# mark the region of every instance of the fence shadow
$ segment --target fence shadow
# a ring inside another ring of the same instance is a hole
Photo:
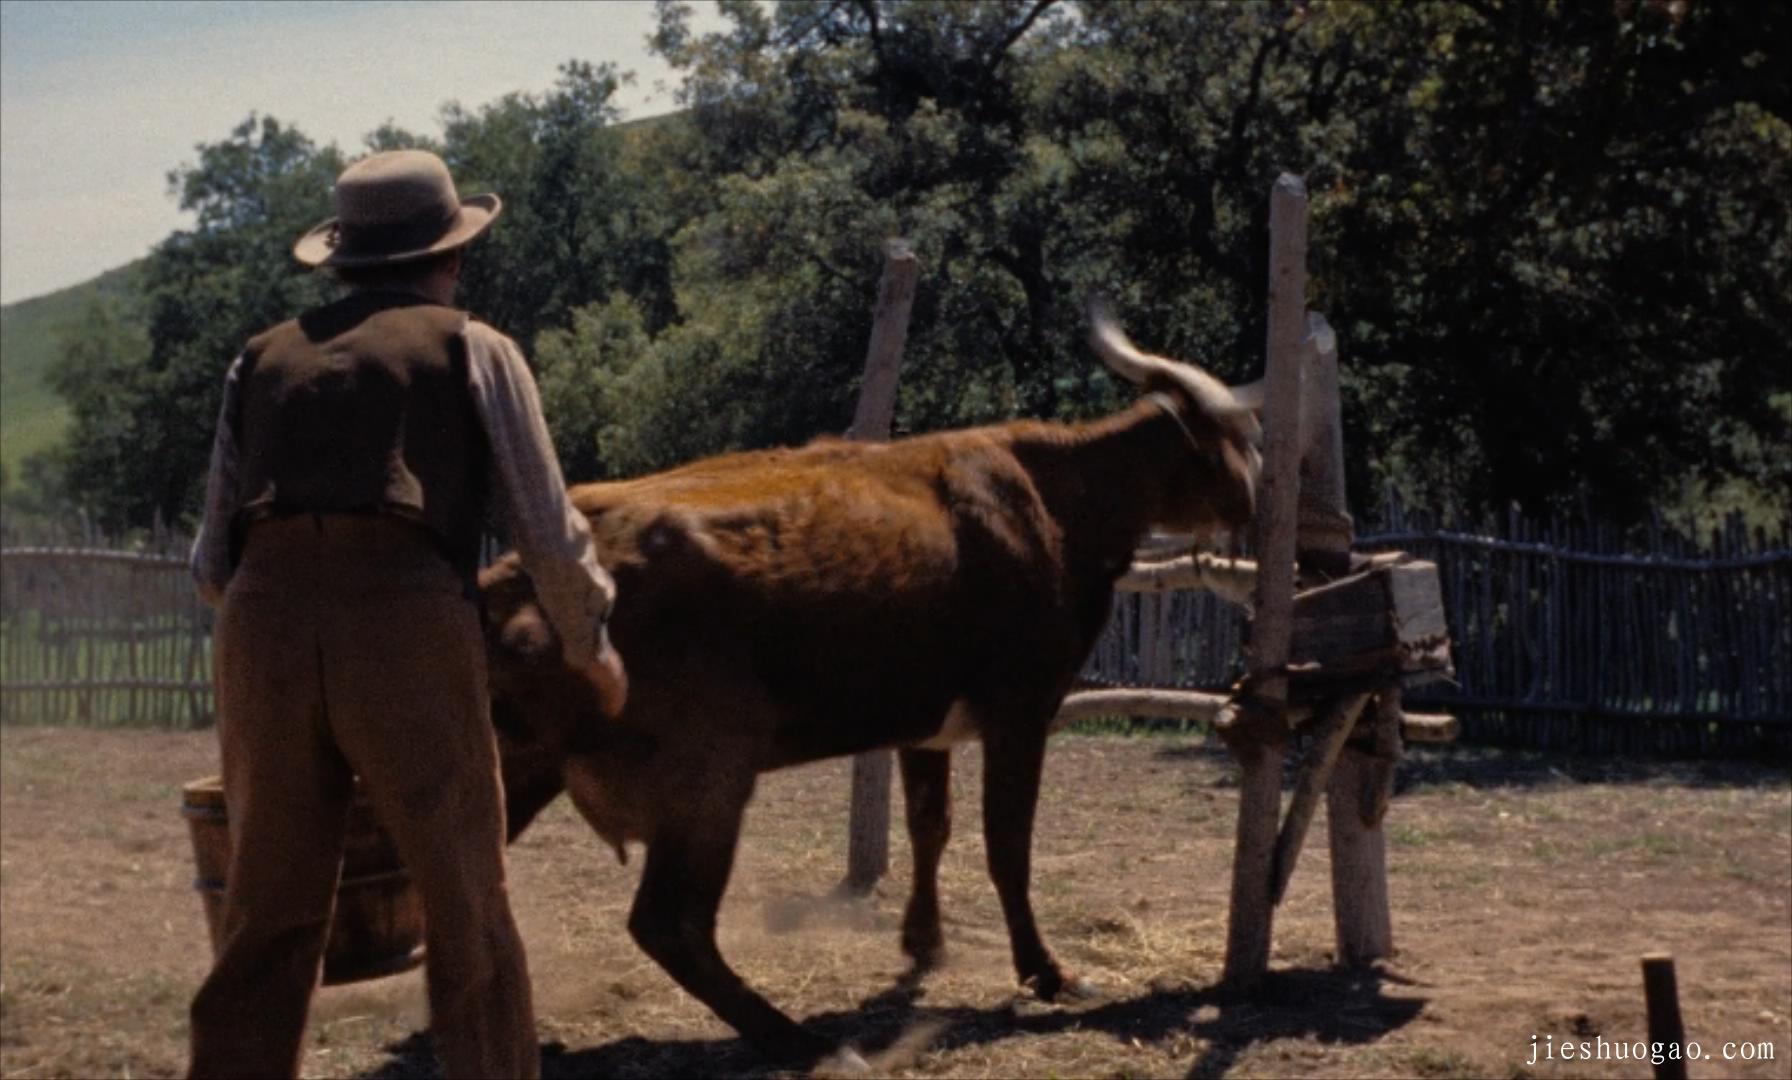
[[[930,1033],[922,1050],[959,1049],[1072,1030],[1100,1032],[1122,1043],[1158,1043],[1182,1035],[1205,1044],[1186,1074],[1191,1078],[1224,1076],[1254,1044],[1283,1039],[1316,1039],[1321,1043],[1350,1045],[1371,1042],[1413,1021],[1428,999],[1413,993],[1387,993],[1387,987],[1412,985],[1378,970],[1295,969],[1273,972],[1250,999],[1231,999],[1216,987],[1161,989],[1119,1000],[1096,1000],[1077,1007],[1055,1008],[1019,1003],[990,1008],[925,1006],[925,988],[906,976],[890,988],[863,1001],[859,1009],[807,1016],[805,1025],[828,1038],[860,1048],[877,1072],[879,1056],[900,1044],[906,1047],[917,1031]],[[628,1035],[596,1046],[574,1049],[554,1041],[543,1045],[543,1080],[582,1080],[599,1077],[680,1077],[697,1075],[753,1078],[789,1075],[789,1070],[767,1062],[739,1038],[654,1040]],[[415,1035],[388,1048],[393,1058],[366,1076],[382,1080],[407,1080],[438,1075],[427,1035]]]

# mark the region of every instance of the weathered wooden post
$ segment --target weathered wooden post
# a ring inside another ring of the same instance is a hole
[[[1347,744],[1334,768],[1327,791],[1328,830],[1338,963],[1350,966],[1365,965],[1392,954],[1391,910],[1387,884],[1385,838],[1381,825],[1391,787],[1393,765],[1400,753],[1401,702],[1399,689],[1391,686],[1379,692],[1375,707],[1375,743],[1369,748]]]
[[[905,241],[897,239],[886,244],[885,259],[861,389],[848,437],[860,441],[884,441],[890,438],[898,376],[918,276],[919,262]],[[888,872],[892,755],[887,749],[857,755],[853,763],[849,825],[848,869],[841,889],[850,894],[864,895]]]
[[[1254,989],[1268,970],[1283,759],[1288,735],[1286,674],[1292,630],[1297,495],[1300,469],[1306,242],[1306,193],[1302,179],[1283,173],[1272,190],[1270,213],[1269,309],[1265,390],[1263,467],[1253,539],[1259,568],[1247,662],[1247,686],[1237,718],[1224,728],[1226,740],[1241,765],[1240,794],[1224,981],[1234,992]]]
[[[1306,348],[1303,352],[1302,449],[1297,519],[1296,556],[1304,588],[1344,576],[1350,571],[1353,525],[1346,503],[1336,335],[1320,313],[1306,315]]]
[[[1351,521],[1345,503],[1335,335],[1321,314],[1306,314],[1302,351],[1301,450],[1295,534],[1295,555],[1299,584],[1305,589],[1347,575],[1350,568]],[[1280,905],[1290,881],[1313,814],[1339,756],[1370,696],[1366,692],[1333,699],[1312,726],[1312,744],[1277,839],[1273,899]]]
[[[1641,959],[1646,1005],[1648,1039],[1652,1046],[1663,1048],[1665,1060],[1654,1066],[1654,1076],[1659,1080],[1686,1080],[1688,1074],[1686,1062],[1679,1052],[1665,1050],[1670,1046],[1681,1048],[1685,1043],[1684,1028],[1677,992],[1677,981],[1673,957],[1664,951],[1645,954]]]
[[[1401,701],[1396,683],[1379,690],[1374,707],[1376,737],[1372,746],[1344,742],[1332,767],[1326,793],[1338,962],[1350,965],[1366,964],[1392,953],[1391,915],[1386,878],[1385,837],[1380,827],[1400,750]],[[1310,349],[1302,413],[1306,427],[1301,471],[1298,558],[1304,584],[1313,585],[1349,572],[1353,525],[1346,504],[1335,335],[1317,314],[1308,317]]]

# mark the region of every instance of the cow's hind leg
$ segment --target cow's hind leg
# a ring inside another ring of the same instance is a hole
[[[1030,901],[1030,850],[1046,740],[1044,724],[1028,730],[986,733],[984,740],[984,813],[988,869],[999,897],[1010,936],[1014,962],[1019,979],[1043,1000],[1052,1001],[1067,990],[1080,995],[1087,987],[1059,965],[1041,939]]]
[[[646,863],[627,927],[640,947],[678,983],[765,1054],[778,1060],[807,1065],[819,1060],[834,1049],[825,1040],[801,1027],[745,984],[720,955],[715,939],[717,913],[731,870],[745,799],[725,821],[711,816],[694,829],[685,823],[663,829],[648,846]]]
[[[941,926],[938,891],[938,867],[950,834],[950,752],[942,750],[902,749],[899,754],[904,790],[907,822],[914,864],[912,887],[902,926],[901,947],[920,971],[934,968],[944,961],[945,949]]]

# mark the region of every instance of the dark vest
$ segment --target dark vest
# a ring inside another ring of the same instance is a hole
[[[257,335],[245,348],[234,432],[239,454],[239,514],[233,531],[240,544],[244,528],[257,519],[301,513],[374,512],[398,515],[428,528],[463,575],[475,569],[484,512],[489,449],[469,388],[463,312],[401,294],[357,293]]]

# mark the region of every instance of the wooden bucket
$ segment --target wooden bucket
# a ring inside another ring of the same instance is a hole
[[[363,981],[416,968],[423,960],[423,911],[419,897],[358,783],[350,811],[334,914],[326,946],[322,982],[329,985]],[[231,848],[221,778],[214,776],[184,784],[182,814],[189,824],[197,873],[194,886],[201,896],[215,955],[221,940],[224,901]]]

